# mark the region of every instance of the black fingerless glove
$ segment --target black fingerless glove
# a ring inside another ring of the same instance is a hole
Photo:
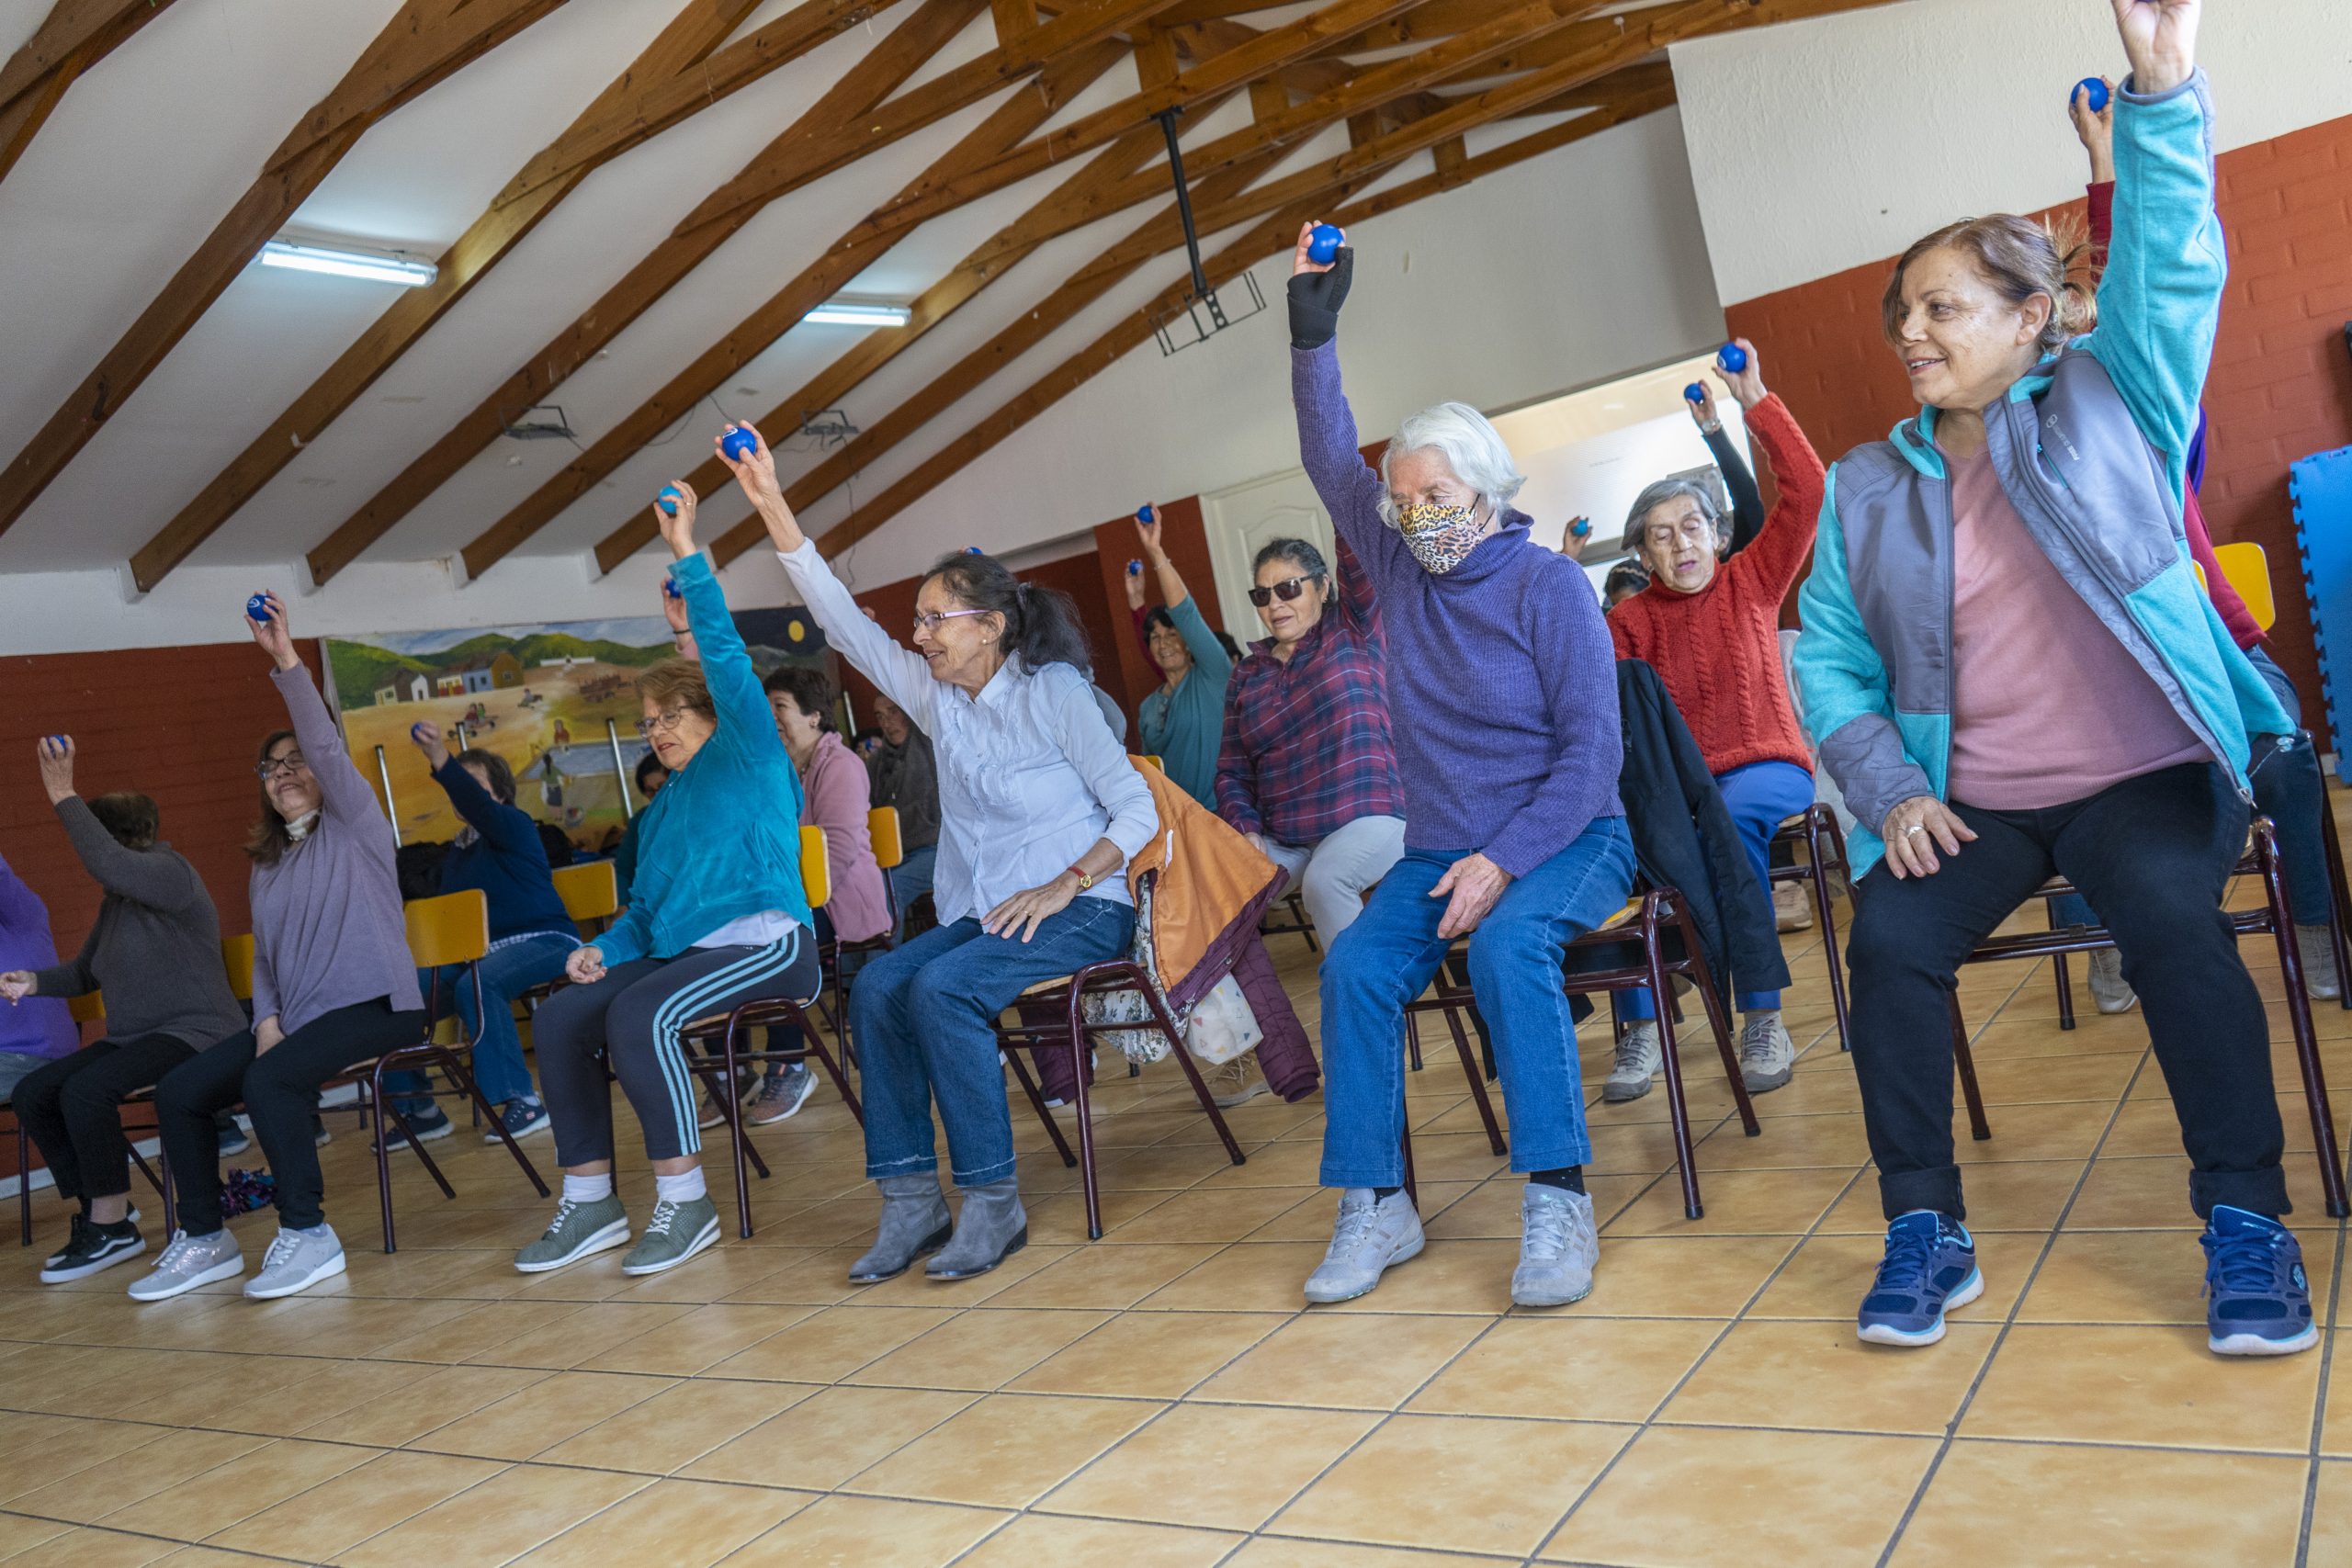
[[[1295,274],[1288,282],[1288,303],[1293,347],[1311,351],[1331,341],[1335,334],[1339,312],[1350,290],[1352,269],[1352,247],[1341,246],[1337,252],[1333,266],[1326,272]]]

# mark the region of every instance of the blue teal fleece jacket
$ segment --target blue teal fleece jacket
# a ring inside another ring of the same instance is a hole
[[[707,556],[697,553],[676,562],[671,570],[686,606],[717,716],[717,730],[687,763],[676,770],[639,818],[638,856],[627,913],[594,943],[607,966],[644,956],[670,959],[730,921],[774,908],[808,927],[812,920],[799,870],[800,783],[776,733],[773,713]]]

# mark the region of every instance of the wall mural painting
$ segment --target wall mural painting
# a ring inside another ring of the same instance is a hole
[[[322,638],[329,676],[351,755],[364,775],[383,790],[378,748],[390,773],[391,807],[402,843],[447,841],[461,825],[410,737],[411,727],[425,719],[439,725],[453,753],[460,743],[495,752],[508,762],[518,782],[518,806],[594,853],[616,841],[628,811],[644,804],[635,792],[632,771],[649,748],[635,728],[641,711],[634,684],[640,671],[673,655],[670,628],[659,615],[641,618]],[[741,611],[734,619],[761,676],[787,664],[817,667],[839,683],[833,655],[806,611],[794,607]]]

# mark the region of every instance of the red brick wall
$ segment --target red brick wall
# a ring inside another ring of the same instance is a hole
[[[2303,456],[2352,443],[2352,355],[2346,355],[2342,329],[2352,317],[2352,116],[2225,153],[2219,159],[2218,207],[2228,236],[2231,271],[2205,402],[2209,416],[2208,465],[2199,498],[2215,542],[2256,541],[2267,552],[2279,614],[2268,647],[2301,689],[2307,727],[2325,729],[2311,621],[2296,549],[2286,466]],[[1893,257],[1727,308],[1731,331],[1757,342],[1771,381],[1826,458],[1879,437],[1916,408],[1881,334],[1878,302]],[[1783,618],[1793,626],[1793,596]]]

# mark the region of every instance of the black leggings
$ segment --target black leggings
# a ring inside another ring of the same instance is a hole
[[[395,1012],[384,998],[333,1010],[288,1034],[267,1053],[257,1055],[250,1030],[223,1039],[165,1075],[156,1088],[157,1114],[177,1197],[179,1224],[190,1235],[209,1235],[223,1228],[215,1114],[243,1101],[276,1182],[281,1226],[307,1230],[323,1223],[323,1184],[314,1144],[313,1121],[322,1085],[348,1068],[395,1049],[422,1043],[425,1014],[422,1008]]]
[[[1949,1007],[1960,962],[2055,870],[2066,875],[2109,919],[2126,979],[2137,992],[2193,1166],[2188,1196],[2200,1217],[2219,1202],[2277,1217],[2290,1210],[2280,1163],[2284,1134],[2273,1087],[2265,1008],[2219,904],[2244,844],[2249,812],[2222,768],[2186,763],[2121,782],[2083,800],[2036,811],[1988,811],[1953,801],[1951,807],[1978,836],[1928,876],[1899,880],[1882,863],[1859,888],[1849,945],[1854,1061],[1886,1217],[1922,1208],[1965,1217],[1951,1132],[1954,1067]]]
[[[130,1148],[123,1132],[119,1107],[129,1094],[155,1085],[163,1076],[196,1056],[195,1047],[171,1035],[153,1034],[125,1041],[101,1040],[44,1066],[18,1082],[13,1103],[24,1126],[41,1153],[61,1198],[86,1202],[128,1193]]]

